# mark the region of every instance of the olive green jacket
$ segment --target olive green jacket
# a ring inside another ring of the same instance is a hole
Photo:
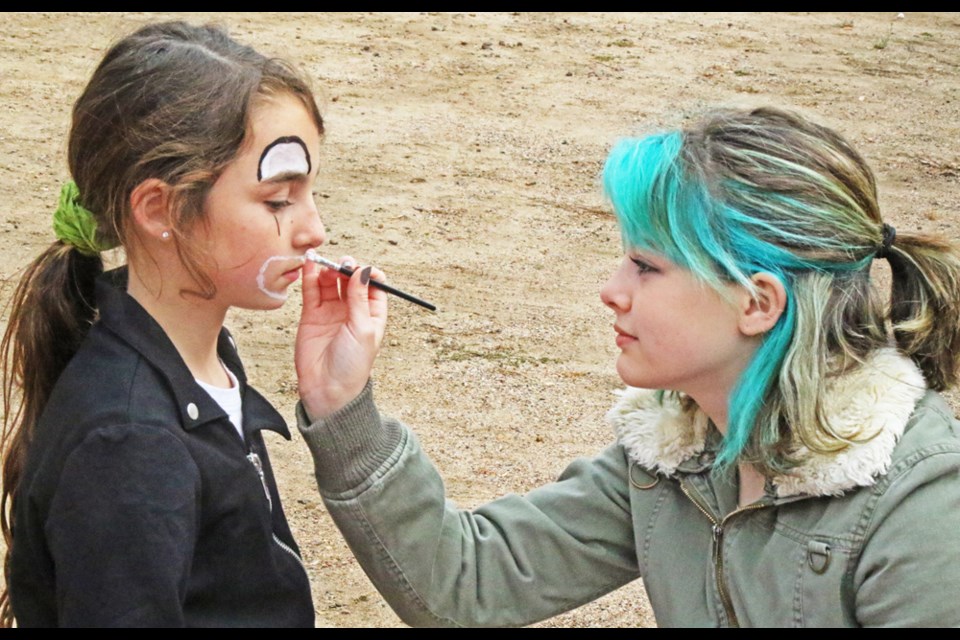
[[[892,350],[882,350],[863,367],[834,381],[824,405],[834,428],[843,433],[856,426],[872,438],[835,455],[811,454],[789,475],[770,479],[763,499],[738,510],[736,476],[711,469],[719,436],[700,412],[691,417],[667,398],[661,405],[649,391],[628,388],[608,415],[618,440],[593,459],[574,460],[557,481],[523,495],[508,495],[472,511],[459,510],[444,497],[443,483],[411,431],[396,421],[381,418],[373,403],[370,384],[356,400],[329,418],[310,425],[298,407],[299,426],[314,456],[317,480],[326,505],[371,580],[404,621],[412,625],[523,625],[569,610],[641,576],[660,626],[960,626],[960,426],[940,396],[926,390],[917,367]]]

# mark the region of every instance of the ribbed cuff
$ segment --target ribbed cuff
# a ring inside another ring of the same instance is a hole
[[[372,381],[368,380],[363,390],[356,398],[339,410],[328,416],[311,423],[300,401],[296,406],[297,425],[314,458],[316,477],[320,490],[325,493],[341,493],[357,487],[383,466],[384,462],[394,453],[401,439],[401,429],[393,420],[385,426],[373,401]]]

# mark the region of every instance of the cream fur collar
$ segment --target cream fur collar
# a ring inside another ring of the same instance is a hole
[[[916,404],[926,392],[926,383],[913,361],[891,348],[874,351],[863,366],[836,379],[828,388],[823,406],[840,432],[859,427],[864,435],[875,433],[876,437],[854,445],[837,454],[815,454],[801,447],[803,463],[789,473],[771,479],[778,497],[839,495],[852,488],[872,485],[877,477],[888,469],[895,444],[903,432]],[[644,467],[667,476],[673,476],[679,465],[703,451],[708,430],[707,417],[699,410],[691,417],[683,413],[676,399],[666,396],[662,406],[656,400],[654,391],[629,387],[618,393],[620,399],[606,415],[619,441],[633,461]]]

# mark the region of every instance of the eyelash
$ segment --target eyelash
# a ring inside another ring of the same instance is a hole
[[[282,201],[266,201],[265,203],[273,212],[277,212],[288,206],[289,206],[293,203],[287,199]]]
[[[631,258],[631,261],[638,267],[638,271],[640,275],[647,273],[651,273],[659,271],[655,267],[644,261],[637,258]]]

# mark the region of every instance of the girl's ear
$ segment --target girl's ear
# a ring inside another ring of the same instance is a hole
[[[132,190],[130,198],[131,212],[139,236],[157,240],[169,240],[172,235],[172,218],[169,211],[170,193],[170,188],[168,184],[158,179],[152,178],[143,181]]]
[[[755,286],[756,292],[756,297],[752,296],[749,291],[744,290],[741,305],[738,325],[742,334],[749,336],[761,335],[774,327],[784,311],[787,303],[787,297],[784,285],[779,278],[769,272],[760,272],[753,275],[751,279]]]

